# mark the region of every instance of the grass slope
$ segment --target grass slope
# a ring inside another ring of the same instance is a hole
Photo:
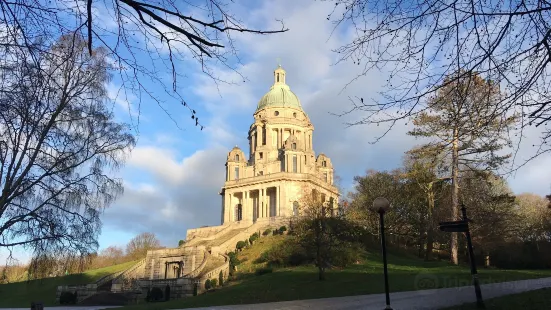
[[[74,274],[66,276],[53,278],[47,278],[43,279],[5,284],[0,285],[0,307],[29,307],[32,301],[42,301],[45,306],[50,306],[55,305],[55,296],[58,285],[75,285],[92,283],[104,276],[127,269],[137,262],[133,261],[122,264],[107,267],[88,271],[80,274]]]
[[[517,294],[516,294],[485,300],[486,310],[515,310],[519,309],[526,310],[534,310],[551,309],[551,287]],[[477,310],[476,303],[471,303],[443,309],[441,310]]]
[[[327,281],[317,281],[317,269],[313,266],[305,266],[275,269],[273,273],[259,276],[253,275],[256,269],[264,266],[264,264],[255,264],[254,260],[262,253],[276,244],[284,240],[284,236],[262,237],[253,247],[244,250],[239,256],[240,260],[246,259],[238,267],[238,279],[231,282],[226,286],[196,297],[159,303],[151,303],[124,307],[123,309],[167,309],[257,303],[316,298],[346,296],[379,293],[384,292],[381,257],[377,254],[368,254],[362,263],[342,269],[334,269],[327,272]],[[419,259],[388,255],[390,292],[471,285],[470,269],[466,266],[453,266],[445,262],[425,262]],[[551,270],[509,270],[481,269],[480,274],[481,284],[551,276]]]

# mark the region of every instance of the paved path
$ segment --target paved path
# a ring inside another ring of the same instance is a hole
[[[235,310],[239,309],[252,310],[315,310],[322,309],[354,310],[358,309],[365,310],[380,310],[385,308],[385,294],[368,295],[303,300],[244,305],[221,306],[200,308],[193,308],[197,310]],[[476,301],[473,286],[460,287],[391,293],[391,305],[394,310],[420,310],[437,309]],[[482,297],[486,299],[543,288],[551,287],[551,278],[546,278],[489,284],[482,286]],[[98,306],[93,307],[45,307],[44,310],[97,310],[117,307]],[[434,281],[431,275],[427,275],[424,279],[418,280]],[[27,310],[30,308],[6,308],[10,310]]]
[[[234,310],[238,309],[251,310],[301,310],[305,309],[314,310],[323,309],[354,310],[358,309],[365,310],[380,310],[385,308],[385,294],[375,294],[373,295],[366,295],[319,299],[302,300],[246,305],[223,306],[199,308],[193,309],[226,310]],[[437,309],[476,301],[473,286],[426,290],[391,293],[390,296],[391,305],[394,310],[414,310]],[[538,289],[547,287],[551,287],[551,278],[536,279],[489,284],[481,286],[482,292],[482,297],[486,299]]]

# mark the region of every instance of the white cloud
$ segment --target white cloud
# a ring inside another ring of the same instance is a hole
[[[348,97],[376,98],[387,77],[384,72],[372,72],[344,88],[363,69],[349,62],[332,66],[338,56],[331,50],[350,40],[336,33],[330,36],[334,26],[324,18],[332,9],[329,3],[288,1],[263,2],[262,8],[247,13],[253,28],[276,28],[280,26],[273,16],[283,19],[290,29],[288,33],[262,36],[247,34],[238,36],[235,43],[245,55],[240,72],[248,79],[244,83],[232,72],[218,67],[215,75],[235,82],[239,85],[220,84],[216,86],[209,78],[194,76],[194,91],[207,109],[205,133],[206,147],[184,158],[179,155],[177,144],[169,137],[142,139],[129,160],[127,169],[151,176],[148,185],[130,184],[123,198],[107,211],[103,218],[106,226],[122,228],[131,232],[151,231],[157,233],[168,245],[185,236],[186,229],[219,224],[221,208],[219,192],[225,177],[224,165],[227,153],[235,144],[243,145],[247,144],[246,133],[258,101],[273,83],[272,71],[277,65],[276,58],[280,57],[287,74],[287,82],[300,99],[315,126],[314,147],[318,154],[322,152],[331,157],[337,173],[343,177],[344,186],[350,185],[354,175],[361,175],[368,169],[391,169],[399,166],[404,152],[421,142],[405,134],[412,124],[398,123],[378,144],[369,144],[387,130],[386,126],[363,125],[347,128],[344,122],[357,121],[366,115],[355,113],[340,117],[329,114],[343,112],[352,107]],[[550,192],[551,175],[547,172],[551,166],[551,156],[546,156],[532,162],[509,179],[514,192],[530,191],[542,195]]]
[[[217,147],[198,151],[186,158],[179,160],[175,152],[168,149],[147,146],[138,147],[134,150],[126,168],[138,173],[147,172],[151,177],[152,183],[137,183],[125,182],[125,194],[113,206],[107,209],[102,217],[105,227],[112,230],[121,229],[136,234],[143,232],[153,232],[159,236],[164,244],[172,244],[185,237],[186,229],[207,225],[219,225],[221,199],[218,193],[223,184],[225,175],[224,166],[227,152],[225,148]]]

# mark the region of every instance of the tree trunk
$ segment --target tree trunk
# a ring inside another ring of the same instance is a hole
[[[435,205],[435,201],[433,188],[431,182],[428,189],[428,202],[429,206],[428,211],[428,217],[427,238],[426,245],[425,258],[424,256],[425,261],[429,261],[432,257],[434,234],[434,224],[433,213]]]
[[[457,220],[457,216],[459,208],[459,195],[458,172],[459,167],[458,160],[458,129],[456,126],[453,131],[452,152],[452,207],[451,205],[452,211],[452,220]],[[450,259],[453,264],[458,264],[458,238],[457,233],[451,233],[451,240],[450,245],[451,255]]]
[[[325,276],[323,264],[321,255],[321,251],[320,246],[319,247],[318,245],[316,258],[318,267],[318,273],[319,279],[320,281],[325,280]]]

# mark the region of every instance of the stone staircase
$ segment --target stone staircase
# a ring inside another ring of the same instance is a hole
[[[237,242],[248,239],[255,232],[261,232],[268,227],[275,228],[289,223],[269,219],[263,219],[253,223],[238,222],[228,224],[220,228],[210,228],[211,234],[196,233],[193,238],[185,243],[182,247],[170,249],[162,249],[148,252],[148,256],[124,271],[105,276],[94,283],[82,286],[66,286],[58,288],[58,298],[61,291],[65,290],[78,291],[79,304],[86,305],[121,305],[145,297],[147,290],[153,287],[159,287],[163,289],[167,284],[173,289],[175,294],[171,294],[171,298],[181,298],[193,295],[193,287],[198,284],[198,293],[202,293],[204,289],[204,283],[209,279],[217,279],[220,272],[227,278],[229,271],[229,259],[224,253],[234,250]],[[175,256],[184,261],[183,267],[180,278],[164,279],[164,275],[159,277],[159,263],[167,258]],[[157,262],[156,269],[152,269],[153,262]]]
[[[109,291],[116,293],[117,292],[139,290],[139,288],[137,285],[137,280],[143,277],[145,264],[146,259],[144,258],[134,265],[128,269],[119,274],[111,280],[112,284]]]

